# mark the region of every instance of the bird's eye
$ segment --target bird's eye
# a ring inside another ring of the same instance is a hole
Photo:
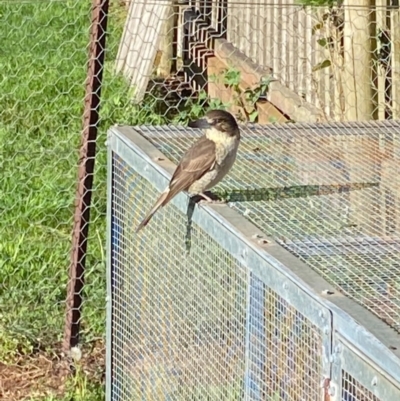
[[[217,124],[221,122],[221,120],[219,119],[214,119],[213,124]]]

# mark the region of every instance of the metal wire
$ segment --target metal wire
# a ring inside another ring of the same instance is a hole
[[[1,165],[0,189],[0,307],[1,311],[0,324],[0,360],[11,368],[0,373],[0,399],[17,400],[54,392],[55,387],[64,388],[66,393],[65,378],[52,355],[60,352],[71,249],[71,236],[81,135],[88,57],[89,34],[91,21],[91,2],[75,0],[57,1],[0,1],[1,39],[0,116]],[[123,120],[129,113],[130,87],[108,69],[104,73],[104,81],[97,161],[94,183],[88,244],[83,309],[80,343],[82,350],[81,364],[86,365],[87,358],[93,358],[90,363],[94,370],[85,372],[85,381],[95,383],[100,395],[103,383],[92,373],[102,371],[105,335],[105,211],[106,207],[105,130],[117,119]],[[112,0],[106,58],[108,62],[114,62],[123,28],[123,15],[127,11]],[[38,377],[44,377],[38,384]]]
[[[207,89],[209,95],[238,108],[238,93],[231,90],[222,70],[232,68],[241,72],[241,89],[254,88],[259,84],[261,77],[274,79],[264,95],[278,110],[259,104],[257,109],[259,120],[265,122],[280,121],[283,113],[287,118],[300,122],[321,120],[336,121],[399,118],[399,90],[395,79],[398,70],[396,53],[397,49],[393,44],[397,37],[398,13],[396,8],[380,4],[373,8],[346,5],[329,7],[309,7],[296,4],[255,3],[249,2],[230,2],[228,7],[224,2],[215,1],[204,3],[198,2],[176,5],[172,14],[168,14],[167,5],[133,3],[128,20],[131,25],[126,26],[119,54],[119,70],[129,77],[137,90],[135,97],[142,99],[146,91],[145,85],[155,68],[162,77],[168,63],[174,64],[178,71],[182,71],[195,87]],[[177,18],[176,25],[167,27],[160,34],[160,44],[143,40],[142,33],[148,31],[150,35],[174,14]],[[157,16],[157,21],[150,27],[147,17],[141,20],[138,16],[139,12]],[[159,57],[155,65],[150,65],[156,51]],[[297,109],[300,104],[307,109],[307,113]],[[168,41],[176,46],[173,50],[169,49]],[[253,106],[245,102],[250,112]],[[169,102],[168,108],[175,107]],[[160,94],[154,97],[164,97]]]
[[[400,312],[399,293],[397,284],[400,244],[398,215],[399,211],[398,186],[396,171],[397,158],[389,156],[398,154],[400,124],[394,123],[371,126],[367,124],[356,123],[339,126],[302,126],[291,125],[269,127],[243,128],[243,138],[237,161],[230,175],[214,190],[226,196],[231,196],[230,206],[244,215],[290,251],[308,264],[341,291],[372,311],[392,327],[399,331]],[[152,128],[142,128],[143,134],[166,155],[176,163],[193,139],[165,128],[159,136],[152,135]]]
[[[231,256],[218,247],[211,237],[193,225],[190,255],[186,255],[183,227],[185,223],[185,217],[171,207],[164,218],[172,222],[170,236],[158,236],[159,228],[157,221],[139,243],[133,229],[147,205],[155,199],[156,193],[146,182],[131,169],[124,168],[122,163],[115,157],[114,169],[115,173],[114,199],[113,206],[116,210],[114,226],[121,236],[113,256],[115,265],[115,289],[113,302],[115,306],[114,331],[119,338],[114,347],[114,364],[123,374],[117,374],[114,394],[120,394],[121,399],[140,398],[140,394],[172,396],[176,399],[187,399],[190,395],[203,400],[209,393],[215,397],[226,392],[240,392],[240,381],[244,373],[244,340],[246,300],[246,271]],[[213,269],[218,263],[218,270]]]
[[[231,206],[245,215],[340,289],[399,331],[398,248],[398,123],[335,126],[298,125],[302,122],[399,119],[398,38],[398,10],[383,3],[372,7],[313,7],[275,2],[224,1],[179,3],[112,0],[110,5],[101,107],[100,131],[88,246],[81,339],[85,344],[100,338],[99,348],[103,348],[105,309],[105,132],[112,124],[183,124],[204,114],[208,108],[228,108],[243,120],[251,113],[259,123],[294,121],[298,124],[245,131],[243,146],[233,173],[216,189],[232,197]],[[89,2],[74,0],[0,0],[0,55],[0,136],[2,147],[0,186],[0,283],[0,330],[8,346],[0,350],[0,359],[13,361],[35,349],[57,349],[63,320],[78,160],[91,15]],[[212,253],[203,253],[203,246],[214,249],[213,239],[194,226],[195,256],[183,266],[187,278],[194,274],[189,267],[195,265],[213,302],[203,300],[201,306],[185,305],[189,323],[178,321],[172,330],[179,334],[179,324],[189,324],[194,333],[199,306],[215,314],[206,324],[223,327],[222,313],[228,313],[230,321],[243,322],[243,287],[250,279],[230,256],[219,252],[209,263],[221,264],[221,271],[212,280],[195,258],[207,260]],[[192,395],[203,394],[205,388],[217,397],[229,391],[213,384],[226,381],[221,372],[229,372],[229,390],[236,397],[244,391],[239,380],[257,381],[261,365],[274,377],[276,366],[268,367],[262,356],[264,344],[253,345],[252,374],[244,379],[242,327],[237,323],[231,334],[237,358],[233,369],[221,347],[216,363],[226,368],[213,372],[205,365],[194,373],[187,361],[199,351],[193,346],[178,359]],[[284,309],[288,325],[298,321],[314,341],[297,336],[295,344],[282,351],[280,376],[250,393],[260,390],[271,397],[276,394],[295,399],[285,372],[294,349],[300,349],[297,376],[303,378],[298,397],[314,399],[316,383],[304,378],[305,366],[317,374],[319,368],[309,361],[318,343],[318,330],[296,313],[268,288],[260,290],[272,310]],[[155,238],[159,215],[148,234],[159,251],[153,257],[144,243],[137,248],[141,259],[149,265],[164,262],[164,251],[173,263],[181,263],[184,233],[169,228],[175,250]],[[179,128],[158,132],[142,131],[175,162],[193,139]],[[134,395],[130,377],[121,367],[130,361],[129,346],[115,334],[115,342],[122,359],[118,372],[126,392]],[[152,308],[158,301],[152,286],[178,303],[152,272],[142,284]],[[121,290],[120,305],[126,305],[134,295],[142,303],[136,284],[126,275],[114,279],[131,288],[128,295]],[[147,373],[149,378],[158,377],[165,389],[176,387],[167,366]],[[130,326],[136,316],[127,317],[119,310],[114,324],[141,344]],[[130,185],[142,188],[137,194],[144,208],[156,195],[137,178]],[[120,256],[120,272],[134,256],[125,252],[134,246],[118,232],[120,240],[125,242]],[[222,298],[212,292],[207,280],[220,283],[229,305],[217,307]],[[153,318],[146,320],[144,329],[166,338]],[[121,199],[117,209],[121,220],[132,199]],[[227,70],[240,73],[240,83],[227,83]],[[188,285],[180,276],[173,275],[171,264],[171,280],[181,289]],[[181,217],[169,207],[164,218],[179,222]],[[252,98],[245,112],[241,101],[247,88]],[[212,359],[212,348],[197,358]],[[262,335],[273,345],[272,330]],[[179,312],[158,305],[163,314]],[[190,287],[187,294],[192,302],[197,294]],[[234,278],[227,279],[229,268],[236,272]],[[262,91],[259,87],[264,78],[269,82]],[[258,308],[250,311],[258,319]],[[234,86],[243,92],[238,98]],[[129,183],[135,175],[123,177]],[[226,292],[229,280],[233,289]],[[137,223],[138,215],[130,216]]]
[[[247,270],[230,254],[224,250],[205,232],[194,224],[192,225],[190,254],[185,250],[186,218],[172,206],[167,208],[161,219],[156,219],[139,240],[133,230],[157,194],[148,183],[115,154],[113,160],[114,177],[112,210],[114,239],[113,251],[113,331],[112,350],[115,375],[112,381],[112,400],[139,398],[144,394],[153,397],[171,397],[178,400],[194,399],[198,400],[215,399],[239,400],[243,399],[258,400],[268,399],[315,400],[320,391],[321,359],[321,331],[255,276],[249,276]],[[168,233],[160,235],[161,227],[167,227]]]
[[[370,401],[382,401],[363,386],[356,380],[346,371],[342,371],[343,380],[342,387],[341,401],[357,400]]]
[[[321,376],[321,330],[313,325],[300,313],[272,290],[267,287],[257,277],[252,276],[250,287],[250,323],[249,328],[250,346],[248,355],[249,371],[247,378],[248,392],[248,399],[253,400],[267,399],[298,400],[318,399],[320,391],[319,380]]]

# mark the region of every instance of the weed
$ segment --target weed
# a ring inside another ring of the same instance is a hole
[[[258,122],[258,117],[257,102],[262,98],[266,96],[271,79],[270,77],[263,78],[257,86],[253,88],[248,88],[242,89],[242,77],[240,71],[233,67],[229,67],[222,72],[221,76],[217,76],[213,75],[211,78],[214,82],[222,83],[228,88],[232,89],[233,93],[233,99],[230,105],[226,106],[234,105],[239,107],[243,114],[240,118],[247,122]]]

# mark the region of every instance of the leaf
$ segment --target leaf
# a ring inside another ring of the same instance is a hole
[[[318,39],[317,42],[320,46],[325,47],[327,46],[328,42],[326,38],[320,38],[322,39]]]
[[[241,75],[240,71],[233,68],[227,69],[224,75],[224,80],[226,84],[232,86],[239,85],[241,81]]]
[[[208,110],[217,109],[223,109],[225,110],[231,106],[230,103],[225,103],[220,100],[221,99],[215,98],[210,99],[208,109]]]
[[[203,100],[207,99],[207,95],[208,96],[206,91],[205,90],[201,90],[199,93],[198,98],[199,100]]]
[[[261,84],[260,89],[261,91],[260,96],[266,96],[268,91],[270,82],[265,82]]]
[[[324,24],[322,23],[318,23],[312,27],[312,35],[315,35],[316,31],[317,31],[323,28]]]
[[[255,122],[258,116],[258,112],[259,111],[255,110],[249,114],[249,118],[250,122],[253,122],[251,123]]]
[[[327,59],[319,63],[312,68],[313,73],[314,72],[331,66],[331,61]]]
[[[323,21],[326,21],[330,18],[331,14],[330,12],[326,12],[328,13],[324,13],[322,17]],[[327,2],[330,3],[330,1]]]
[[[261,84],[262,86],[266,85],[268,86],[271,82],[273,80],[272,76],[267,76],[269,77],[262,77],[261,80]]]
[[[250,104],[254,104],[259,100],[261,91],[257,89],[253,90],[247,89],[245,92],[245,97],[246,101],[252,103]]]
[[[235,85],[230,85],[230,86],[234,91],[236,94],[240,96],[242,92],[239,85],[237,84],[233,84]]]
[[[304,6],[315,7],[324,7],[333,6],[333,4],[338,3],[338,0],[298,0],[298,2]]]
[[[192,110],[191,110],[193,114],[197,117],[202,113],[203,109],[204,108],[200,105],[196,104],[192,106]]]

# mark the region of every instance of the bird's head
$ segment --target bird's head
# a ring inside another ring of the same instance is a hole
[[[195,121],[189,123],[188,126],[192,128],[200,128],[206,130],[206,133],[214,131],[227,136],[232,137],[236,136],[236,138],[240,136],[239,128],[237,123],[233,115],[227,111],[221,110],[210,110],[205,116],[205,117]]]

